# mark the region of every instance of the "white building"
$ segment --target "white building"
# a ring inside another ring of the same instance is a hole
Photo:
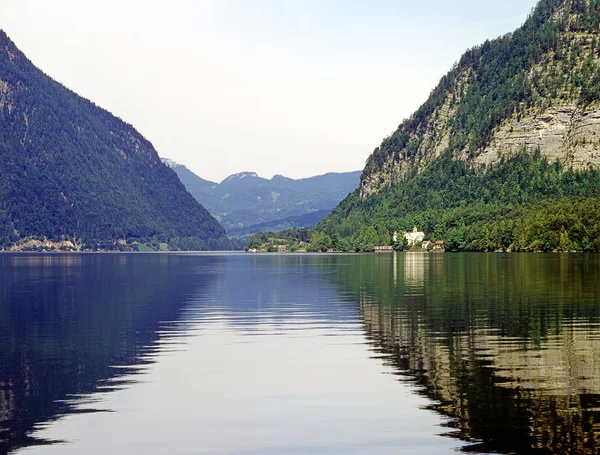
[[[426,235],[422,232],[418,231],[416,226],[415,225],[412,232],[406,232],[404,235],[407,241],[408,245],[412,247],[416,244],[422,243]]]

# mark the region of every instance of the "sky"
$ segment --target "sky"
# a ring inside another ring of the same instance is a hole
[[[234,173],[251,170],[266,178],[278,173],[296,179],[325,173],[360,170],[375,147],[426,100],[433,87],[467,49],[509,32],[521,25],[536,4],[535,0],[443,0],[173,0],[0,0],[0,26],[37,67],[59,82],[129,123],[152,142],[160,156],[174,159],[202,177],[217,182]]]

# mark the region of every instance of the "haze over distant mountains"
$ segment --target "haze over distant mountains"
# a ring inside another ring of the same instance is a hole
[[[331,211],[341,200],[359,186],[361,171],[341,173],[328,173],[323,175],[300,179],[293,179],[278,175],[270,179],[259,177],[255,172],[243,172],[231,175],[219,183],[208,181],[198,176],[184,166],[168,159],[162,159],[166,164],[173,168],[189,192],[220,221],[229,234],[243,235],[262,231],[286,229],[292,227],[309,227],[314,225]]]
[[[172,249],[226,249],[231,245],[219,223],[187,192],[173,171],[162,163],[151,143],[130,125],[64,87],[37,69],[0,29],[0,248],[18,247],[34,240],[39,242],[36,247],[101,248],[124,248],[141,243],[167,243]]]

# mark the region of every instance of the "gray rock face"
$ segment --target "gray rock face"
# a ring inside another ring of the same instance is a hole
[[[488,164],[498,162],[502,156],[507,157],[518,153],[524,149],[532,151],[539,149],[542,155],[552,162],[558,161],[568,167],[576,169],[582,169],[600,166],[600,105],[595,105],[584,108],[573,105],[562,105],[549,108],[542,113],[526,115],[519,121],[514,118],[504,122],[494,135],[490,145],[477,155],[473,162],[480,164]]]
[[[547,2],[541,1],[523,26],[511,33],[468,51],[440,82],[422,106],[377,147],[367,161],[361,180],[360,198],[367,198],[393,186],[398,185],[420,172],[430,163],[444,153],[450,153],[454,159],[466,161],[475,170],[522,152],[539,152],[551,162],[558,162],[568,168],[577,170],[600,167],[600,36],[597,25],[591,25],[590,17],[600,18],[595,8],[583,13],[590,3],[570,0]],[[550,35],[553,39],[544,41]]]
[[[499,163],[503,157],[507,158],[525,150],[531,152],[538,151],[551,162],[559,162],[567,167],[579,170],[591,167],[600,167],[600,104],[589,105],[584,108],[575,104],[565,104],[551,107],[541,112],[524,113],[519,120],[516,115],[501,124],[494,133],[489,145],[471,156],[465,149],[455,153],[456,158],[471,162],[476,166]],[[400,182],[413,170],[419,172],[429,163],[447,149],[451,130],[445,126],[455,110],[445,103],[443,107],[434,113],[428,123],[427,136],[412,159],[388,157],[380,168],[368,174],[363,174],[361,181],[360,194],[362,198],[368,198],[384,189]]]
[[[361,174],[360,197],[367,198],[377,193],[383,189],[398,183],[405,179],[415,169],[419,172],[428,164],[443,153],[449,147],[451,130],[448,126],[449,121],[456,113],[463,94],[467,89],[470,70],[466,70],[457,77],[452,92],[448,93],[440,107],[433,111],[427,119],[421,134],[412,134],[411,139],[420,144],[414,156],[409,156],[406,150],[401,151],[397,157],[391,155],[387,157],[381,168],[373,172]]]

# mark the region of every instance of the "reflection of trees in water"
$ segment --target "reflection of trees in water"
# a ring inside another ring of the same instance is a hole
[[[150,361],[161,322],[176,319],[190,290],[207,284],[207,274],[193,272],[191,257],[167,255],[129,255],[125,254],[67,255],[0,255],[0,454],[27,445],[45,443],[26,436],[36,424],[75,410],[74,406],[79,400],[72,395],[112,390],[122,385],[118,378],[140,370],[117,367],[139,365]],[[217,260],[205,257],[205,262]]]
[[[393,362],[401,372],[414,378],[433,402],[433,408],[453,418],[454,435],[471,442],[464,450],[496,451],[506,453],[564,453],[591,454],[600,451],[600,293],[595,285],[600,277],[600,258],[595,256],[572,255],[420,255],[423,259],[414,264],[412,259],[390,258],[388,262],[363,255],[352,275],[339,280],[345,284],[362,283],[359,293],[360,308],[366,331],[384,351],[392,355]],[[421,276],[421,293],[414,293]]]

